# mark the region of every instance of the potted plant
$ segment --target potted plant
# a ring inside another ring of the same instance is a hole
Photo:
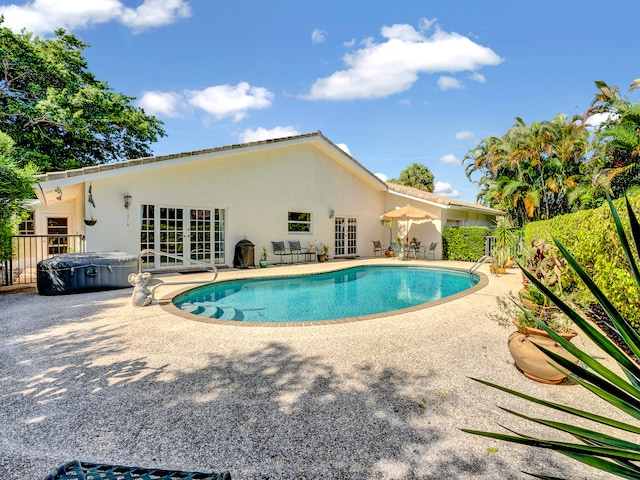
[[[329,249],[328,245],[321,245],[319,252],[317,255],[317,260],[320,262],[324,262],[328,260],[328,255]]]
[[[511,253],[515,245],[517,237],[513,229],[513,225],[510,219],[505,216],[496,218],[496,225],[492,233],[495,240],[491,255],[494,259],[498,270],[494,273],[504,274],[506,266],[511,258]]]
[[[535,295],[533,289],[527,290],[530,296],[525,296],[521,290],[518,298],[511,294],[507,298],[499,297],[497,301],[499,306],[500,313],[493,316],[499,323],[506,326],[512,323],[517,329],[509,335],[507,342],[508,348],[517,367],[528,378],[544,383],[556,384],[564,380],[565,375],[557,370],[549,360],[549,357],[537,347],[542,347],[559,355],[577,364],[578,359],[571,355],[537,324],[535,318],[542,322],[563,338],[570,341],[577,334],[571,327],[571,323],[568,318],[543,295]]]
[[[566,316],[534,285],[529,282],[523,282],[523,286],[516,297],[510,294],[508,298],[498,298],[498,304],[501,312],[496,319],[503,324],[513,323],[518,329],[508,337],[508,347],[517,366],[527,377],[545,383],[559,383],[566,377],[550,364],[548,357],[536,346],[541,346],[576,363],[576,358],[571,355],[548,335],[544,330],[540,329],[537,321],[540,321],[567,340],[577,336]],[[558,295],[568,292],[563,290],[563,284],[566,288],[565,269],[566,261],[559,258],[552,247],[539,239],[531,243],[533,244],[526,263],[526,269],[548,288]]]
[[[259,264],[261,268],[266,268],[268,264],[268,254],[267,250],[265,246],[262,247],[262,252],[260,257]]]
[[[598,354],[589,353],[559,336],[544,324],[540,324],[550,335],[581,359],[580,363],[568,362],[561,357],[549,353],[567,372],[568,376],[585,389],[577,392],[575,396],[595,394],[606,403],[604,409],[601,403],[594,403],[591,409],[584,410],[569,402],[549,402],[525,393],[479,379],[474,380],[530,403],[547,408],[547,413],[560,411],[567,414],[565,423],[551,422],[542,413],[531,417],[528,411],[516,411],[504,408],[508,412],[535,425],[550,425],[563,436],[542,437],[540,433],[523,431],[520,423],[516,431],[508,426],[502,427],[509,432],[492,432],[462,429],[468,433],[559,452],[585,464],[623,478],[635,478],[640,472],[637,457],[639,439],[632,420],[639,417],[640,409],[637,403],[637,386],[640,382],[640,371],[637,361],[637,353],[631,356],[627,352],[640,352],[640,341],[632,318],[626,318],[613,306],[614,300],[601,290],[590,275],[561,243],[554,239],[557,246],[575,274],[584,282],[602,310],[606,310],[608,319],[621,336],[621,340],[615,341],[600,332],[586,313],[568,305],[527,271],[526,275],[550,300],[567,314],[587,338],[600,350]],[[635,253],[640,247],[640,225],[628,199],[625,199],[631,234],[629,239],[612,200],[607,196],[609,205],[621,246],[621,253],[626,256],[634,287],[640,287],[640,275]],[[548,474],[531,472],[530,476],[538,478],[552,478]],[[578,418],[591,420],[588,425],[569,419]],[[625,422],[620,419],[632,419]]]

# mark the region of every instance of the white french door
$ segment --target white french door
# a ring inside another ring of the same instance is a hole
[[[357,219],[354,217],[342,217],[336,216],[334,223],[335,227],[334,229],[335,233],[334,242],[335,256],[348,256],[357,255]]]
[[[184,207],[170,207],[151,205],[142,205],[141,237],[141,249],[151,249],[178,256],[181,260],[164,255],[149,255],[144,260],[145,267],[161,269],[188,266],[196,261],[213,264],[223,264],[225,260],[225,209],[208,209]]]

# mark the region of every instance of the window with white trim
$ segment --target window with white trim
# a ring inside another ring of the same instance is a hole
[[[287,231],[290,233],[311,233],[311,213],[303,212],[288,212],[288,220]]]

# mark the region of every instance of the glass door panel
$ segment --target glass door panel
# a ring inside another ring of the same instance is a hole
[[[334,233],[335,231],[334,242],[335,256],[357,255],[357,219],[352,217],[335,217],[334,226]]]
[[[180,208],[161,207],[159,210],[159,250],[164,252],[182,257],[184,253],[184,210]],[[182,261],[174,258],[160,255],[160,267],[174,266]]]
[[[189,243],[190,259],[193,260],[206,263],[211,263],[211,210],[201,209],[190,209],[189,236]]]
[[[205,263],[225,264],[225,209],[208,209],[181,207],[168,207],[142,204],[141,209],[140,242],[141,250],[149,249],[169,253],[184,258],[184,262],[180,260],[163,255],[147,255],[142,258],[144,268],[178,268],[189,265],[192,260]]]
[[[68,253],[68,219],[64,217],[55,218],[50,216],[47,220],[48,248],[49,255],[55,255]]]

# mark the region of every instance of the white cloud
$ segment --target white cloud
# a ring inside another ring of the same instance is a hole
[[[486,83],[486,77],[479,73],[475,72],[471,74],[470,78],[475,81],[479,83]]]
[[[343,46],[348,48],[354,46],[356,42],[355,38],[343,43]]]
[[[473,72],[485,66],[495,66],[502,62],[501,58],[489,48],[482,46],[459,34],[444,32],[437,27],[431,37],[426,37],[412,26],[403,24],[382,27],[381,35],[385,40],[381,43],[375,43],[375,39],[366,39],[359,50],[345,54],[343,58],[346,68],[324,78],[318,78],[304,98],[309,99],[342,100],[372,98],[383,98],[410,89],[418,79],[420,74],[469,71]],[[423,26],[430,27],[434,21],[422,19]]]
[[[430,29],[432,25],[436,24],[437,19],[433,19],[423,18],[420,21],[420,27],[421,31],[425,31]]]
[[[250,109],[266,109],[273,103],[274,94],[265,88],[252,86],[246,82],[241,82],[234,86],[224,85],[210,86],[202,90],[186,90],[181,93],[177,92],[145,91],[137,104],[149,114],[156,115],[163,115],[169,117],[182,117],[195,108],[214,116],[218,120],[230,117],[234,123],[244,119]]]
[[[246,143],[271,139],[278,138],[282,138],[301,134],[294,127],[288,126],[284,127],[278,126],[271,129],[267,129],[260,127],[254,130],[248,129],[244,130],[240,135],[241,142]]]
[[[446,182],[437,181],[434,186],[434,189],[433,193],[435,194],[453,198],[458,198],[461,196],[460,192],[452,188],[450,184]]]
[[[144,109],[147,114],[154,115],[161,115],[174,118],[182,116],[180,111],[182,107],[183,99],[179,94],[172,92],[149,91],[145,91],[140,99],[138,100],[137,105]]]
[[[456,140],[471,140],[475,138],[475,136],[473,132],[463,130],[458,132],[455,135]]]
[[[440,156],[440,161],[447,164],[461,164],[461,160],[457,159],[454,154],[446,154],[441,157]]]
[[[141,31],[150,28],[162,26],[172,23],[179,18],[188,18],[191,14],[191,10],[189,4],[183,0],[145,0],[142,4],[135,9],[125,8],[121,14],[120,21],[125,25],[130,27],[135,31]]]
[[[71,31],[89,28],[93,25],[115,21],[131,28],[135,31],[141,31],[149,28],[158,27],[172,23],[181,18],[188,18],[191,14],[189,3],[185,0],[146,0],[135,9],[126,7],[122,0],[34,0],[21,5],[11,4],[4,6],[0,6],[0,15],[4,15],[5,19],[4,26],[16,32],[24,29],[37,35],[51,34],[56,29],[61,27]]]
[[[312,32],[311,36],[311,40],[313,44],[318,44],[324,42],[327,38],[327,34],[324,30],[316,28]]]
[[[235,123],[242,120],[250,109],[263,109],[270,106],[275,95],[264,87],[254,87],[246,82],[242,82],[234,86],[228,84],[209,87],[203,90],[191,90],[185,91],[188,104],[192,106],[203,110],[212,115],[219,120],[227,117],[231,117]]]
[[[453,77],[447,76],[441,76],[438,80],[438,86],[441,90],[458,89],[462,89],[463,87],[462,83],[457,79]]]
[[[374,175],[384,182],[386,182],[388,180],[388,176],[382,173],[375,173]]]
[[[591,128],[597,130],[605,123],[618,120],[619,116],[618,114],[611,112],[606,112],[602,113],[597,113],[589,116],[585,121],[585,128]]]
[[[351,153],[347,145],[343,143],[339,143],[335,145],[337,146],[341,149],[346,153],[349,155],[351,155]]]

